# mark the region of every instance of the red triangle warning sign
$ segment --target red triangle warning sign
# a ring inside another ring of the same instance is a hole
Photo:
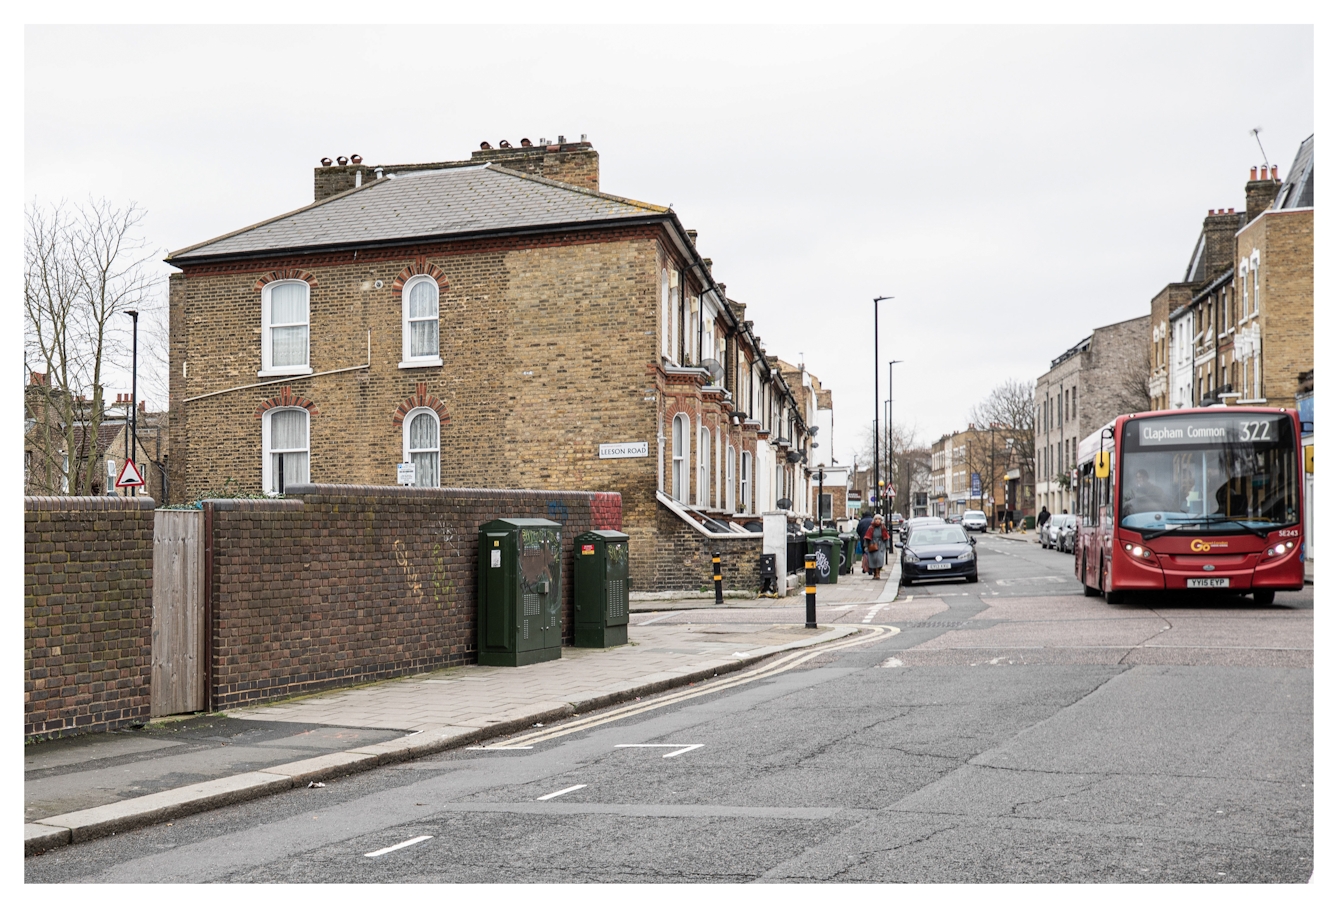
[[[120,473],[115,484],[117,488],[134,487],[140,487],[145,485],[144,480],[138,468],[133,460],[127,460]]]

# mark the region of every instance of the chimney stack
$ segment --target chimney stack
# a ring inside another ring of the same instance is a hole
[[[1268,165],[1251,169],[1251,178],[1245,187],[1246,201],[1246,219],[1247,223],[1253,220],[1273,204],[1280,186],[1276,176],[1277,167],[1273,165],[1271,179]]]

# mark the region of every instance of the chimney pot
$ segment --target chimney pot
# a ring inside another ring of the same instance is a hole
[[[559,135],[557,141],[558,144],[565,144],[565,136],[561,135]]]
[[[347,165],[348,161],[347,157],[341,155],[337,157],[337,163],[341,166]]]
[[[1235,211],[1234,207],[1232,207],[1227,209],[1227,213],[1229,214],[1233,214],[1236,212]]]
[[[508,149],[512,147],[508,140],[503,139],[499,143],[499,147],[503,149]]]
[[[532,143],[530,139],[526,138],[522,138],[520,141],[521,147],[532,147]]]
[[[1258,178],[1258,166],[1252,166],[1250,173],[1250,181],[1256,181]]]
[[[1273,165],[1271,169],[1271,177],[1274,181],[1278,180],[1277,166]]]
[[[489,150],[493,147],[486,141],[480,142],[480,150]]]
[[[363,159],[361,155],[357,154],[353,154],[350,159],[353,164],[361,164]]]
[[[333,163],[331,159],[327,157],[322,157],[321,162],[322,166],[328,167]]]

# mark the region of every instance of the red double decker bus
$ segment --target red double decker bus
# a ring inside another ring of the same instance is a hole
[[[1258,604],[1272,604],[1277,590],[1300,590],[1304,583],[1303,503],[1299,478],[1302,474],[1299,419],[1296,410],[1246,407],[1212,407],[1121,416],[1080,442],[1078,453],[1078,530],[1075,542],[1075,573],[1089,596],[1103,595],[1114,605],[1130,591],[1215,589],[1252,594]]]

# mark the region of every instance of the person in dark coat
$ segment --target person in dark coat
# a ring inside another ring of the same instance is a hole
[[[1051,516],[1047,506],[1043,505],[1041,510],[1037,517],[1036,524],[1037,529],[1039,530],[1047,525],[1051,518]]]
[[[862,556],[862,573],[869,573],[867,552],[864,546],[864,537],[873,521],[873,515],[866,511],[857,526],[856,535],[860,553]]]

